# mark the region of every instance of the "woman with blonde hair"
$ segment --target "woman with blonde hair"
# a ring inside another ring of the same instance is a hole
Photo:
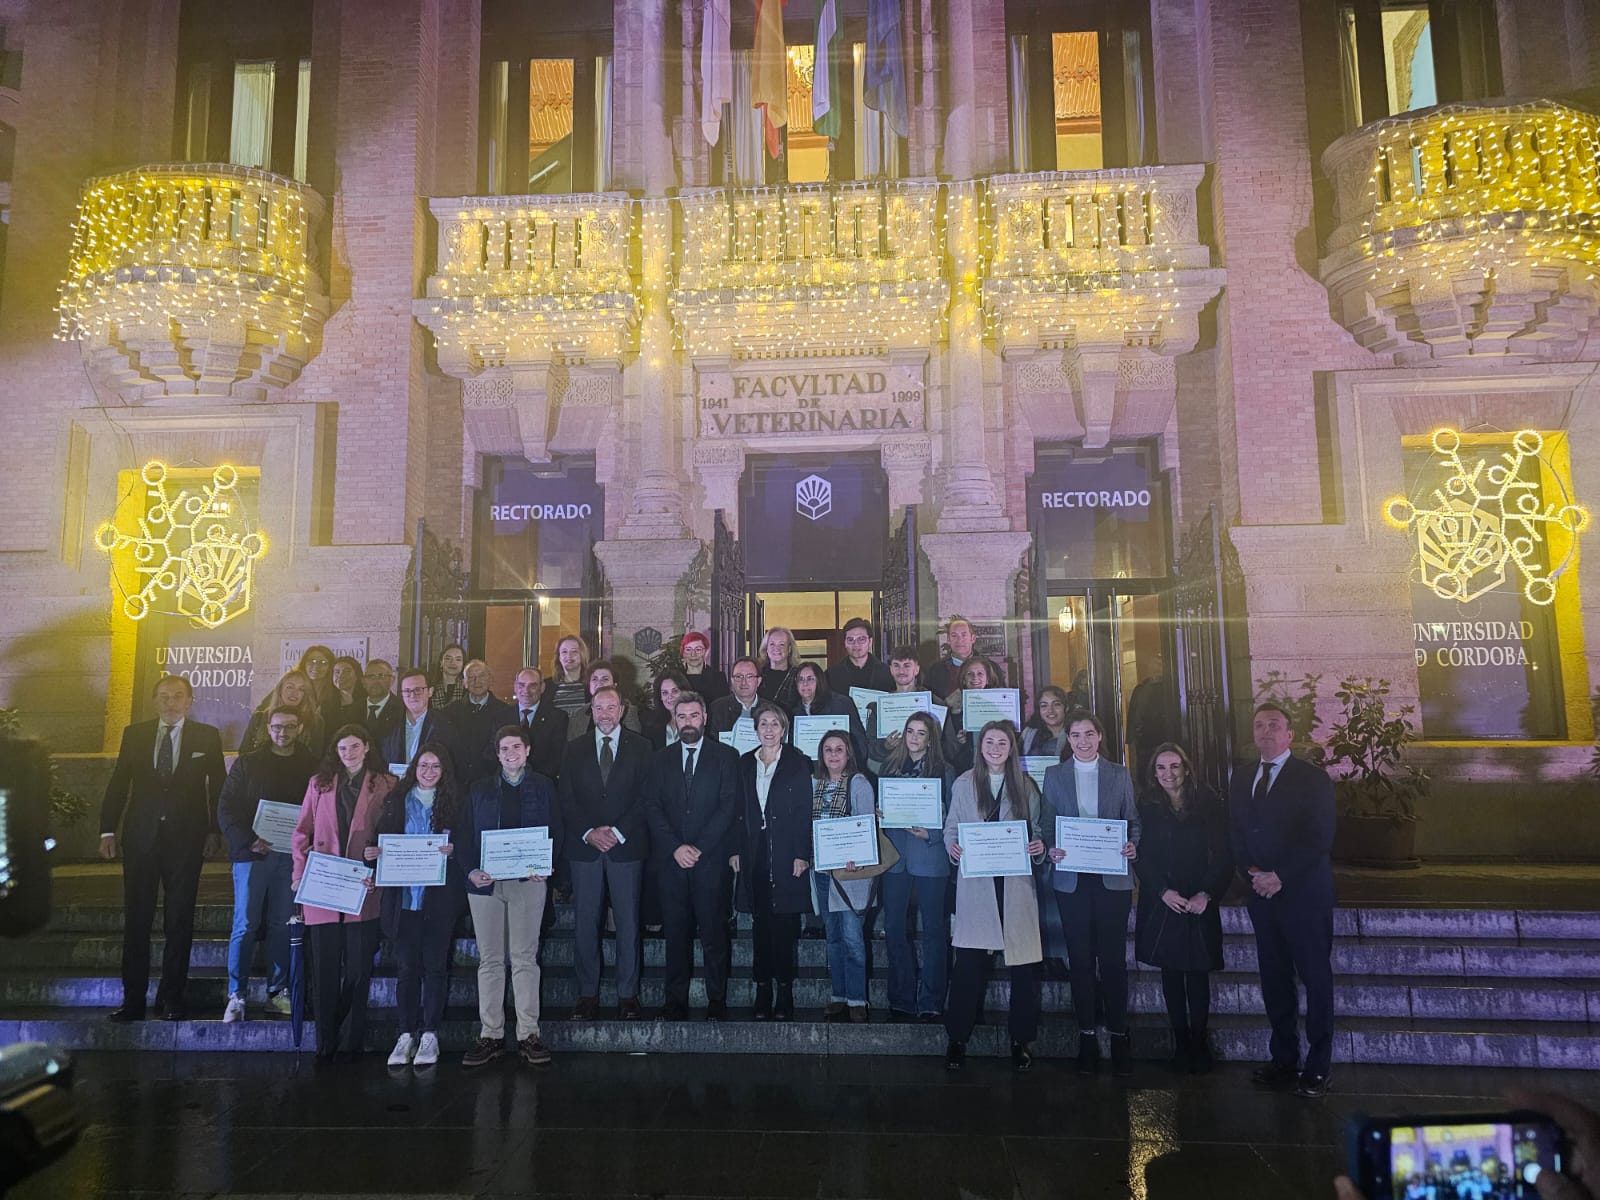
[[[760,696],[777,704],[791,714],[795,712],[798,701],[795,675],[801,663],[793,633],[787,627],[773,626],[768,629],[762,640],[761,649],[763,663],[758,691]]]
[[[589,664],[588,649],[582,638],[569,634],[561,638],[556,644],[551,678],[554,686],[551,702],[570,717],[579,712],[587,710],[589,702],[587,679]]]
[[[324,723],[318,707],[314,683],[304,670],[296,668],[285,673],[252,715],[240,741],[240,752],[247,753],[267,745],[267,723],[271,712],[280,707],[293,709],[299,715],[300,729],[295,741],[320,758],[324,750]]]

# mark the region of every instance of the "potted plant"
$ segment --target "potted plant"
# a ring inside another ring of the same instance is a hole
[[[1405,761],[1407,748],[1417,737],[1410,704],[1391,711],[1388,702],[1390,681],[1345,677],[1334,693],[1342,708],[1339,718],[1328,728],[1326,764],[1332,774],[1340,808],[1333,850],[1335,859],[1354,865],[1406,870],[1421,865],[1415,852],[1416,802],[1429,791],[1430,778],[1426,772]]]

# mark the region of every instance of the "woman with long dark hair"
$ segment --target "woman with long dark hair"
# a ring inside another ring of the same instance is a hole
[[[650,741],[654,749],[661,749],[678,741],[677,732],[674,722],[674,706],[679,695],[691,689],[686,676],[674,670],[667,670],[657,677],[652,684],[651,693],[652,704],[642,712],[640,719],[641,731]]]
[[[440,835],[447,839],[440,849],[447,858],[445,883],[441,886],[385,888],[381,904],[382,928],[395,950],[397,966],[396,992],[401,1034],[387,1062],[392,1067],[436,1065],[439,1057],[438,1033],[446,1005],[452,935],[464,905],[465,879],[453,855],[452,832],[464,830],[465,798],[450,768],[450,751],[438,742],[425,743],[397,786],[388,794],[378,823],[377,834]],[[382,851],[375,844],[365,850],[366,861],[376,863]]]
[[[975,738],[962,728],[963,693],[969,690],[984,690],[1003,686],[1003,675],[995,664],[982,656],[974,655],[963,662],[958,675],[958,687],[950,692],[946,700],[949,712],[945,734],[944,755],[957,775],[974,768],[976,754]]]
[[[1137,960],[1159,968],[1174,1044],[1174,1068],[1205,1074],[1213,1064],[1207,1036],[1211,996],[1209,973],[1223,968],[1220,903],[1234,873],[1225,806],[1211,789],[1199,783],[1184,748],[1170,741],[1155,748],[1150,764],[1151,780],[1140,800],[1142,835],[1135,865],[1140,883],[1135,942]]]
[[[466,695],[463,677],[467,656],[465,647],[453,643],[442,649],[437,666],[437,678],[429,704],[430,709],[441,710]]]
[[[305,648],[295,669],[304,672],[310,681],[319,710],[327,705],[332,691],[332,671],[335,661],[334,652],[326,645],[316,644]]]
[[[943,1012],[948,970],[949,914],[947,883],[951,865],[941,826],[933,829],[922,827],[887,829],[886,834],[901,857],[881,878],[888,967],[888,989],[891,1021],[935,1022]],[[940,784],[940,814],[950,807],[955,776],[943,761],[939,723],[929,713],[911,713],[882,766],[880,780],[911,778],[937,780]],[[921,962],[911,936],[910,905],[914,894],[921,923]]]
[[[814,871],[816,911],[824,917],[832,998],[824,1011],[824,1020],[866,1023],[869,1018],[867,986],[865,928],[874,885],[872,879],[842,880],[828,872]],[[859,770],[849,736],[834,729],[821,738],[813,774],[812,820],[875,814],[875,798],[870,780]]]
[[[1070,752],[1067,740],[1066,719],[1068,712],[1072,711],[1066,691],[1056,685],[1047,685],[1038,692],[1034,714],[1022,731],[1024,756],[1052,757],[1061,760]]]
[[[1039,1017],[1041,945],[1037,898],[1032,874],[991,878],[957,878],[951,974],[945,1021],[948,1038],[947,1069],[960,1070],[964,1064],[966,1045],[981,1010],[993,951],[1001,951],[1010,976],[1008,1021],[1013,1066],[1016,1071],[1029,1070]],[[1041,803],[1039,791],[1021,767],[1016,734],[1009,721],[991,721],[977,735],[977,765],[955,780],[943,834],[951,861],[959,868],[962,852],[958,834],[962,823],[1001,821],[1028,823],[1027,853],[1036,866],[1045,860],[1045,844],[1041,837]]]
[[[360,860],[375,842],[384,802],[396,783],[366,727],[349,723],[337,730],[318,772],[307,787],[293,841],[293,887],[298,892],[310,852]],[[326,1065],[339,1052],[352,1062],[363,1050],[371,969],[379,938],[380,895],[371,889],[358,915],[348,915],[311,905],[301,905],[312,956],[312,992],[317,1034],[317,1062]]]
[[[852,752],[858,765],[865,765],[868,746],[865,731],[854,703],[846,697],[832,691],[821,665],[811,662],[802,662],[795,672],[794,681],[795,702],[791,712],[794,717],[811,716],[828,716],[844,718],[849,727]]]

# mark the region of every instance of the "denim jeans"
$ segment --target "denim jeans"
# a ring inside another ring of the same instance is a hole
[[[824,917],[832,1002],[858,1006],[867,1005],[866,946],[863,924],[865,913],[858,915],[846,909],[836,912],[829,906],[836,897],[831,876],[817,871],[813,876],[817,909]]]
[[[908,871],[890,872],[881,876],[888,964],[888,991],[890,1007],[902,1012],[940,1014],[944,1011],[949,937],[949,914],[946,908],[946,877],[914,876]],[[921,924],[921,964],[919,973],[917,947],[913,944],[909,907],[914,892]]]
[[[253,862],[233,863],[234,911],[227,960],[229,994],[243,996],[247,989],[256,935],[265,927],[269,961],[268,992],[275,993],[287,985],[289,958],[289,931],[287,923],[293,908],[292,858],[289,854],[271,853]]]

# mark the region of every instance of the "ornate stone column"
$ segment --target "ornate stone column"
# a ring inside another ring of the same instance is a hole
[[[919,545],[928,562],[937,588],[937,610],[942,620],[955,612],[977,621],[1003,620],[1014,615],[1014,582],[1033,540],[1028,532],[948,533],[940,532],[920,536]]]

